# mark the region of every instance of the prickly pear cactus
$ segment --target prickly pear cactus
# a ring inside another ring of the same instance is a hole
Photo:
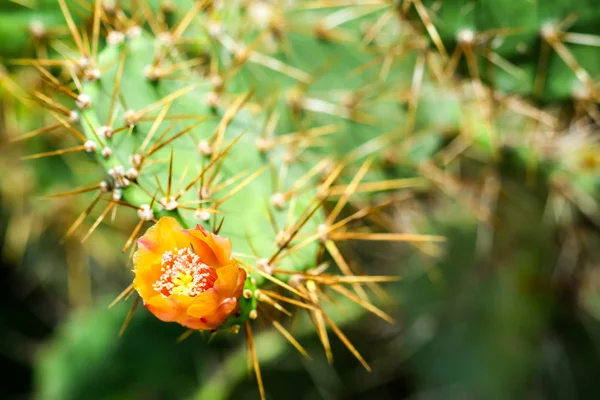
[[[25,157],[30,159],[76,152],[101,170],[104,178],[67,194],[94,193],[93,201],[67,232],[68,237],[78,230],[95,208],[101,210],[84,239],[112,214],[133,211],[138,220],[122,250],[129,255],[136,279],[116,300],[135,296],[132,310],[141,302],[161,320],[178,322],[191,330],[237,331],[244,327],[263,398],[264,394],[253,340],[251,319],[265,319],[305,355],[305,351],[278,319],[293,309],[308,311],[328,358],[332,359],[329,328],[368,370],[367,363],[322,307],[334,293],[391,322],[392,318],[371,302],[372,292],[380,293],[379,283],[396,280],[371,269],[366,276],[343,251],[343,243],[350,240],[407,242],[426,254],[439,257],[444,238],[423,231],[422,217],[397,226],[379,212],[389,204],[412,197],[451,198],[466,207],[481,224],[492,224],[498,177],[506,173],[500,159],[510,152],[511,161],[535,174],[536,168],[544,168],[543,178],[588,218],[597,218],[594,199],[598,190],[597,145],[585,135],[569,132],[557,114],[515,94],[531,95],[545,101],[575,97],[586,119],[598,118],[588,102],[595,94],[594,72],[562,43],[567,39],[591,41],[591,37],[564,33],[565,26],[551,22],[564,16],[561,7],[538,6],[554,18],[537,17],[508,2],[455,6],[445,2],[406,1],[401,3],[373,2],[347,3],[242,1],[120,2],[93,1],[84,12],[58,0],[70,39],[50,47],[57,52],[36,60],[21,59],[20,64],[33,64],[48,86],[45,91],[33,91],[32,97],[58,121],[51,130],[63,130],[75,143],[71,146]],[[526,25],[517,40],[507,39],[514,26],[497,20],[500,10],[521,16],[511,22]],[[541,34],[540,55],[552,49],[565,64],[554,70],[555,62],[532,57]],[[573,74],[566,88],[553,88],[554,76],[563,76],[567,67]],[[488,80],[480,73],[488,60],[503,71]],[[489,177],[470,176],[472,160],[488,167]],[[39,130],[23,134],[25,138],[47,133]],[[524,83],[516,84],[511,75],[523,75]],[[579,87],[587,96],[573,96]]]
[[[67,6],[61,2],[75,47],[65,50],[65,73],[55,76],[40,62],[34,64],[60,98],[35,93],[78,144],[70,148],[25,157],[29,159],[80,151],[105,170],[105,179],[81,191],[95,191],[98,196],[67,233],[74,232],[99,201],[106,204],[89,233],[115,208],[133,208],[140,219],[122,251],[137,251],[133,258],[136,280],[123,294],[130,295],[135,288],[148,309],[161,319],[178,322],[191,329],[238,330],[244,324],[250,348],[254,354],[250,320],[262,317],[264,307],[289,315],[289,306],[309,310],[327,354],[331,358],[327,325],[368,369],[368,364],[320,306],[322,290],[328,287],[388,321],[392,318],[369,302],[363,285],[397,279],[385,276],[356,276],[336,244],[345,240],[440,241],[440,237],[415,234],[352,232],[353,224],[379,208],[369,203],[350,209],[351,196],[378,191],[419,185],[418,179],[383,179],[372,167],[373,161],[381,162],[379,135],[380,129],[393,129],[403,120],[401,109],[394,118],[394,100],[369,109],[356,106],[370,93],[359,93],[364,78],[341,79],[368,59],[356,59],[351,46],[313,37],[293,37],[291,53],[302,53],[310,46],[319,50],[311,64],[289,58],[274,42],[275,53],[267,55],[252,48],[260,44],[261,22],[250,19],[239,25],[247,10],[262,18],[272,7],[261,3],[262,11],[237,6],[216,11],[201,2],[190,4],[191,8],[171,11],[183,13],[177,23],[153,20],[151,8],[143,8],[148,28],[117,10],[106,11],[96,2],[90,19],[91,33],[87,38],[74,22]],[[310,96],[326,81],[341,88],[329,100]],[[166,245],[173,240],[180,244],[179,229],[192,227],[187,234],[195,237],[186,249]],[[221,263],[221,251],[239,267],[238,284],[228,281],[230,264]],[[342,57],[338,64],[322,65],[324,78],[317,77],[319,64],[326,64],[331,45]],[[275,318],[274,327],[303,352],[302,347]],[[146,262],[148,254],[163,246],[161,262]],[[198,38],[200,45],[180,50],[179,42]],[[145,290],[147,274],[154,276],[152,284],[153,298]],[[335,267],[319,251],[322,247],[328,252]],[[255,37],[255,44],[243,41],[241,37]],[[385,113],[393,117],[378,127]],[[262,85],[258,77],[274,76]],[[183,319],[179,317],[183,303],[187,303]],[[219,266],[211,262],[211,254],[217,257]],[[264,314],[271,320],[271,310]]]

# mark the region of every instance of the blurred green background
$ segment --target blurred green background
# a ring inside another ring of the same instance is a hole
[[[307,316],[299,313],[288,325],[313,358],[308,362],[274,330],[258,324],[256,342],[268,399],[600,399],[600,219],[563,203],[565,218],[550,218],[561,199],[541,164],[533,175],[517,153],[507,147],[496,161],[468,159],[455,174],[465,186],[491,183],[498,194],[490,207],[492,226],[477,221],[461,198],[426,192],[386,208],[385,215],[397,223],[416,222],[447,238],[437,258],[404,244],[375,243],[347,246],[343,251],[370,273],[402,276],[401,282],[384,285],[388,295],[381,306],[398,320],[392,326],[354,306],[343,302],[329,310],[374,370],[367,373],[340,342],[332,338],[335,362],[329,365]],[[136,221],[134,213],[121,212],[115,220],[103,225],[84,243],[80,242],[98,214],[88,218],[77,234],[59,246],[59,240],[92,198],[91,194],[47,200],[40,196],[66,191],[103,175],[95,165],[70,156],[21,161],[20,156],[60,147],[61,135],[52,133],[38,140],[10,143],[10,138],[52,123],[50,118],[18,91],[35,89],[40,83],[37,75],[10,62],[15,57],[34,57],[37,44],[30,34],[32,21],[63,25],[56,1],[43,1],[34,15],[14,1],[0,0],[0,41],[6,42],[0,61],[0,332],[0,399],[258,399],[255,377],[249,372],[242,335],[222,334],[209,341],[209,336],[197,333],[178,343],[184,328],[161,322],[140,308],[122,337],[118,334],[131,302],[122,302],[109,310],[108,305],[132,279],[119,251]],[[534,1],[517,0],[495,19],[483,12],[488,2],[477,3],[480,14],[471,17],[458,0],[436,8],[441,36],[450,49],[456,46],[456,31],[469,27],[480,30],[504,27]],[[561,63],[544,93],[532,93],[531,85],[518,85],[507,77],[499,77],[505,90],[535,97],[539,104],[550,104],[557,115],[566,115],[565,131],[576,119],[572,74],[563,73]],[[547,1],[564,15],[580,12],[579,31],[599,35],[600,19],[595,1]],[[499,52],[529,72],[534,71],[537,60],[507,40]],[[600,78],[600,49],[591,46],[580,55],[593,80]],[[538,24],[519,39],[539,48]],[[599,129],[596,121],[586,121],[586,132],[596,139]],[[459,73],[468,76],[467,67],[459,65]],[[497,171],[490,182],[490,170]]]

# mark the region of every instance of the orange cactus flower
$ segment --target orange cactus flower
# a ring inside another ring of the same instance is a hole
[[[160,319],[167,322],[176,322],[188,328],[199,330],[213,330],[219,327],[225,319],[239,310],[238,300],[242,294],[247,272],[238,266],[231,256],[231,241],[209,232],[199,225],[194,229],[184,230],[172,217],[163,217],[138,240],[138,248],[134,258],[134,287],[142,298],[147,309]]]

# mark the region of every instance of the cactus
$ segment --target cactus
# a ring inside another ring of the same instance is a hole
[[[220,235],[232,239],[237,262],[246,268],[248,276],[237,314],[228,318],[219,328],[237,330],[244,323],[252,351],[252,333],[248,320],[258,318],[257,305],[258,301],[287,313],[280,300],[310,309],[327,354],[331,357],[325,325],[329,325],[367,369],[367,364],[329,317],[319,309],[318,288],[329,286],[387,320],[391,318],[369,302],[360,283],[384,282],[395,278],[355,276],[340,252],[332,234],[340,233],[340,240],[366,237],[363,233],[341,232],[341,228],[369,213],[374,207],[366,206],[340,222],[338,218],[368,170],[371,160],[357,162],[367,154],[350,154],[373,136],[357,121],[347,122],[356,126],[353,140],[344,140],[338,158],[326,159],[316,146],[331,146],[336,142],[326,137],[339,129],[326,120],[306,126],[300,117],[309,99],[295,99],[296,107],[277,124],[280,111],[274,107],[272,114],[252,115],[252,109],[244,110],[242,106],[251,101],[255,84],[241,79],[251,71],[242,68],[239,73],[240,80],[232,79],[232,93],[218,87],[228,85],[226,73],[208,80],[192,68],[198,60],[187,61],[172,46],[190,22],[204,7],[197,2],[174,28],[155,39],[131,22],[113,21],[108,33],[106,47],[100,49],[100,24],[102,11],[97,2],[92,21],[92,35],[88,50],[63,1],[61,2],[78,51],[64,56],[75,61],[68,64],[74,90],[42,66],[36,65],[52,87],[69,97],[79,111],[75,112],[45,97],[37,96],[57,110],[56,118],[81,144],[67,149],[28,156],[32,158],[78,151],[87,153],[106,171],[107,179],[92,188],[108,204],[98,219],[97,224],[117,205],[136,209],[140,220],[123,250],[128,250],[145,222],[167,216],[174,217],[184,228],[200,222]],[[345,275],[305,275],[323,269],[317,251],[320,239]],[[232,64],[216,67],[234,71],[259,53],[240,54],[238,49]],[[380,234],[382,240],[441,240],[434,236]],[[269,285],[286,289],[301,300],[289,298],[268,290]],[[325,216],[319,210],[328,198],[337,198],[332,211]],[[209,54],[210,62],[218,65],[232,62],[228,54],[220,60],[217,54]],[[331,117],[340,123],[355,116],[333,110]],[[267,101],[266,92],[257,89],[255,109]],[[267,122],[268,136],[262,137],[257,120]],[[226,40],[217,24],[210,28],[219,40]],[[298,346],[281,324],[274,322],[285,337]],[[126,25],[126,33],[113,30],[118,24]],[[342,283],[352,283],[356,294],[343,287]],[[309,73],[294,72],[306,83]],[[277,66],[284,65],[279,60],[263,56]],[[386,180],[372,183],[385,187]],[[190,81],[192,85],[184,85],[178,80]],[[82,130],[73,127],[78,120]],[[356,173],[345,177],[342,173]]]
[[[412,18],[416,19],[427,14],[427,9],[431,10],[430,19],[435,22],[426,22],[438,47],[448,53],[449,61],[448,65],[451,70],[460,65],[461,71],[475,79],[482,79],[503,92],[532,96],[540,101],[548,103],[564,102],[570,100],[587,100],[597,97],[596,78],[599,72],[596,61],[599,42],[597,36],[600,32],[597,27],[600,14],[588,1],[564,2],[533,2],[525,3],[506,1],[462,2],[440,2],[433,0],[424,2]]]
[[[593,47],[572,53],[563,41],[593,41],[596,37],[564,33],[565,25],[548,25],[567,16],[559,5],[540,5],[535,19],[530,5],[474,3],[473,7],[417,0],[396,4],[370,2],[347,5],[322,2],[273,3],[265,1],[234,1],[224,6],[208,1],[102,3],[97,0],[88,5],[82,26],[65,0],[58,0],[72,42],[37,62],[22,58],[18,63],[33,64],[50,87],[47,93],[33,91],[32,96],[58,120],[53,130],[63,129],[77,144],[25,157],[34,158],[77,152],[100,168],[105,178],[65,194],[95,193],[94,201],[67,232],[71,236],[100,203],[104,207],[84,239],[112,212],[135,210],[138,220],[122,251],[133,255],[138,237],[152,224],[170,217],[187,229],[198,225],[233,242],[233,257],[247,275],[236,311],[218,329],[237,331],[244,326],[262,396],[264,397],[250,320],[259,317],[271,322],[301,353],[305,350],[273,316],[273,308],[285,315],[290,304],[308,310],[327,355],[331,359],[327,325],[367,369],[369,365],[320,306],[327,301],[326,288],[388,321],[393,319],[370,301],[368,289],[378,290],[374,283],[395,280],[372,270],[373,277],[355,271],[342,243],[349,240],[408,242],[425,254],[441,255],[440,236],[414,233],[430,229],[421,218],[396,230],[381,214],[382,208],[406,196],[431,196],[442,202],[450,197],[465,205],[482,224],[492,224],[494,215],[485,202],[492,202],[496,181],[508,173],[503,159],[510,153],[509,166],[542,178],[552,194],[592,220],[599,221],[594,199],[598,194],[598,145],[571,124],[540,103],[572,98],[589,120],[596,121]],[[494,18],[500,10],[520,16],[508,24]],[[541,39],[540,54],[555,51],[552,61],[536,58],[535,43]],[[584,30],[598,18],[591,12],[575,26]],[[484,179],[470,158],[488,166],[490,176]],[[488,61],[501,67],[482,75]],[[134,294],[132,285],[117,299]],[[476,183],[469,187],[461,181],[471,178]],[[36,131],[24,134],[23,138],[44,133]]]

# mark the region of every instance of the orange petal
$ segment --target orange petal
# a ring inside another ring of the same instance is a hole
[[[160,265],[153,269],[149,268],[145,270],[141,271],[136,271],[136,275],[133,282],[134,287],[138,292],[143,299],[148,299],[160,293],[156,292],[153,286],[158,279],[159,279],[161,274]]]
[[[134,255],[133,260],[134,264],[134,268],[136,272],[142,270],[148,269],[155,264],[160,264],[162,255],[164,251],[162,246],[146,240],[143,236],[138,242],[138,249]]]
[[[189,318],[189,317],[177,322],[179,322],[182,325],[188,328],[196,330],[213,330],[217,328],[218,328],[218,326],[214,326],[201,321],[200,319],[193,318]]]
[[[214,289],[210,289],[193,298],[193,302],[187,309],[187,315],[198,319],[203,318],[208,314],[212,313],[216,310],[219,305],[220,301],[219,297]]]
[[[193,235],[188,235],[188,241],[193,248],[195,253],[199,256],[202,262],[210,266],[214,267],[218,265],[218,260],[213,250],[209,245],[209,244],[199,239]]]
[[[211,245],[211,247],[215,253],[220,265],[226,265],[231,262],[231,252],[232,246],[230,238],[224,238],[220,236],[210,233],[208,237],[208,241]]]
[[[147,309],[151,312],[158,318],[166,322],[177,322],[181,317],[181,310],[169,299],[159,294],[152,297],[144,303]]]
[[[236,311],[238,307],[238,303],[236,298],[230,297],[232,298],[226,298],[221,301],[217,308],[201,317],[200,320],[204,323],[211,326],[215,329],[222,325],[225,320]]]
[[[237,287],[238,273],[239,267],[233,263],[226,266],[221,267],[216,270],[217,274],[217,279],[215,283],[214,288],[220,296],[224,297],[228,297],[232,296],[235,291]]]
[[[242,268],[238,268],[238,275],[236,285],[237,286],[234,295],[237,299],[238,298],[242,295],[245,283],[247,276],[247,271]]]
[[[211,250],[217,262],[211,266],[218,267],[229,264],[231,260],[231,241],[227,239],[206,231],[205,229],[199,226],[196,229],[188,230],[188,233],[200,241],[205,243]]]
[[[232,297],[223,299],[218,308],[212,313],[206,316],[204,319],[207,323],[219,327],[225,320],[228,317],[236,311],[238,307],[238,302],[236,298]]]
[[[188,247],[188,241],[185,232],[174,218],[170,217],[162,217],[155,226],[157,226],[156,237],[163,247],[170,249]]]

